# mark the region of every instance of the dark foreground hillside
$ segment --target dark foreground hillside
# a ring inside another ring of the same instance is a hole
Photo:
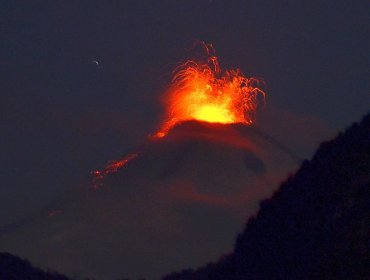
[[[68,280],[68,278],[58,273],[54,272],[46,272],[37,268],[33,267],[29,262],[18,257],[11,255],[7,253],[0,253],[0,280]]]
[[[195,271],[187,270],[164,277],[165,280],[192,279],[230,279],[366,279],[370,279],[370,137],[370,113],[359,124],[355,124],[332,141],[323,143],[311,161],[305,161],[296,174],[283,183],[271,199],[262,202],[260,210],[256,217],[249,220],[243,233],[238,236],[234,251],[231,255],[226,256],[217,263],[208,265]]]

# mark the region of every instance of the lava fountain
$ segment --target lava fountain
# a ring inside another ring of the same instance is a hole
[[[184,121],[195,120],[206,122],[227,124],[236,123],[242,123],[250,126],[254,122],[256,109],[261,100],[264,102],[265,94],[259,87],[260,81],[254,78],[248,78],[244,76],[240,69],[222,71],[220,67],[212,45],[208,44],[202,43],[207,58],[200,61],[189,60],[184,63],[175,69],[171,85],[165,97],[166,116],[161,128],[155,135],[157,137],[163,137],[177,124]]]
[[[253,124],[257,108],[260,104],[265,102],[265,94],[260,87],[261,81],[255,78],[248,78],[244,76],[240,69],[230,70],[222,70],[219,65],[213,46],[203,42],[199,44],[203,50],[203,57],[198,60],[188,60],[176,68],[173,73],[173,77],[168,90],[164,95],[163,101],[165,109],[165,115],[158,131],[149,138],[161,138],[166,136],[173,127],[182,122],[192,120],[205,122],[226,124],[241,123],[247,125]],[[130,161],[138,156],[137,152],[128,155],[121,160],[111,161],[102,171],[93,171],[95,188],[101,186],[103,180],[108,174],[116,172]]]

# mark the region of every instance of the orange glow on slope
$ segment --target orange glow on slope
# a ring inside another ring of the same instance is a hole
[[[253,123],[257,106],[260,100],[264,101],[265,94],[258,86],[260,82],[254,78],[246,78],[239,69],[221,71],[212,45],[202,43],[206,54],[204,61],[197,62],[190,60],[181,65],[175,70],[172,83],[165,99],[166,115],[166,119],[163,123],[160,131],[155,134],[156,137],[163,137],[177,124],[184,121],[193,120],[215,123],[229,124],[232,123],[241,123],[249,125]]]
[[[265,94],[259,87],[260,81],[254,78],[248,78],[244,76],[240,69],[222,71],[219,66],[218,60],[212,45],[201,42],[199,46],[203,47],[205,56],[197,61],[189,60],[184,63],[175,69],[173,76],[172,82],[165,96],[165,117],[159,130],[154,134],[153,138],[161,138],[167,135],[170,130],[176,125],[185,121],[195,120],[205,122],[226,124],[239,123],[250,125],[254,122],[257,107],[261,101],[264,102]],[[108,175],[116,172],[121,168],[125,167],[127,163],[138,156],[138,153],[131,153],[121,160],[113,161],[100,171],[93,171],[94,180],[93,181],[94,188],[100,187],[104,178]]]
[[[120,160],[115,161],[111,161],[103,170],[97,170],[92,172],[93,176],[94,176],[93,183],[93,187],[96,189],[102,186],[102,181],[105,177],[111,173],[114,173],[118,171],[118,169],[122,168],[130,161],[138,156],[138,153],[132,153],[130,154],[129,154],[124,158]]]

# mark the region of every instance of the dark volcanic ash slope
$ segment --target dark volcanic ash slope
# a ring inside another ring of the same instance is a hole
[[[224,257],[217,263],[208,265],[195,271],[187,270],[164,277],[165,280],[190,279],[328,279],[370,279],[370,246],[369,242],[370,220],[370,113],[359,124],[355,124],[330,142],[323,143],[311,161],[305,161],[296,174],[283,183],[271,199],[262,202],[260,210],[256,217],[249,220],[243,233],[239,235],[233,253]]]

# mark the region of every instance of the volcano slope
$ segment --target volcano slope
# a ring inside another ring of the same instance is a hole
[[[232,251],[235,234],[243,229],[245,218],[256,214],[260,200],[270,197],[286,174],[298,166],[297,159],[254,127],[242,125],[226,125],[196,122],[185,122],[171,130],[166,137],[151,139],[136,150],[139,154],[124,167],[106,177],[98,189],[92,188],[92,185],[78,187],[62,201],[56,205],[57,214],[36,219],[31,223],[13,231],[7,230],[0,236],[0,249],[28,259],[33,263],[41,264],[42,269],[50,267],[68,276],[78,275],[99,279],[116,279],[123,276],[133,279],[143,278],[158,279],[166,273],[188,267],[199,267],[210,261],[216,261],[221,254]]]
[[[314,279],[370,279],[369,253],[370,212],[370,114],[366,115],[360,124],[355,124],[331,141],[322,143],[312,160],[304,162],[295,175],[288,178],[275,193],[272,198],[262,202],[260,210],[256,216],[249,219],[244,231],[238,235],[233,253],[224,256],[216,263],[212,263],[194,271],[189,269],[165,276],[164,280],[207,279]]]

